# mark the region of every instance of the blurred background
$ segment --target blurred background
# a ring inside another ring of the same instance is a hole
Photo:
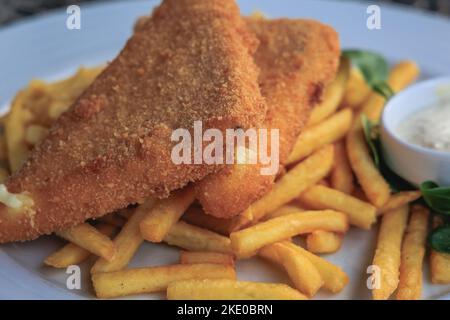
[[[0,0],[0,25],[6,24],[19,19],[47,10],[60,7],[65,7],[72,4],[77,4],[83,2],[118,1],[120,0],[42,0]],[[380,0],[376,1],[362,0],[352,0],[355,1],[365,1],[369,4],[379,4],[392,2],[401,4],[407,6],[413,6],[421,9],[440,13],[445,15],[450,16],[450,0]],[[334,0],[338,2],[343,0]]]

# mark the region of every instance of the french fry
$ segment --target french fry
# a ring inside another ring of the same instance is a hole
[[[348,134],[346,140],[347,153],[350,164],[359,182],[367,197],[374,206],[381,207],[386,204],[389,199],[391,192],[389,184],[388,184],[380,173],[373,160],[366,143],[362,126],[361,120],[358,116],[354,122],[352,128]]]
[[[349,282],[349,278],[345,272],[341,268],[318,256],[289,241],[283,241],[282,244],[290,248],[300,254],[309,259],[317,269],[321,276],[324,282],[323,287],[333,293],[337,293],[341,291]]]
[[[361,72],[357,67],[351,68],[344,95],[341,105],[345,107],[353,108],[354,109],[360,107],[368,98],[371,93],[371,88],[367,84]]]
[[[182,221],[178,221],[171,229],[164,239],[164,241],[170,245],[176,246],[189,251],[202,251],[226,253],[232,253],[230,239],[226,237],[205,229],[194,226]]]
[[[230,238],[233,251],[238,257],[243,258],[252,256],[261,248],[270,244],[287,239],[294,236],[320,230],[330,231],[343,233],[348,230],[348,219],[346,215],[340,212],[328,210],[322,211],[306,211],[276,218],[263,222],[242,230],[231,233]]]
[[[373,288],[372,293],[374,300],[383,300],[388,299],[397,288],[399,280],[399,271],[401,259],[401,249],[402,241],[407,222],[409,210],[409,206],[404,206],[400,208],[386,213],[382,218],[382,220],[378,235],[377,245],[373,261],[373,265],[379,268],[380,276],[379,283]]]
[[[146,216],[141,220],[140,227],[141,233],[145,240],[156,243],[161,242],[175,223],[179,220],[182,215],[193,202],[195,198],[194,190],[191,185],[172,194],[169,198],[160,200],[158,202]]]
[[[5,128],[10,167],[11,171],[14,172],[21,167],[22,163],[26,160],[30,149],[41,139],[45,136],[49,125],[79,97],[86,87],[88,87],[103,68],[99,67],[96,68],[80,68],[76,74],[64,80],[52,83],[48,83],[40,80],[31,80],[27,87],[20,91],[12,102],[10,111],[5,124]]]
[[[421,298],[422,290],[422,286],[423,270],[422,272],[423,263],[426,247],[426,240],[428,229],[429,210],[421,206],[413,206],[409,223],[404,239],[402,248],[400,270],[400,276],[398,288],[396,296],[397,300],[417,300]]]
[[[106,272],[110,272],[120,270],[126,267],[133,257],[144,240],[140,232],[139,226],[141,221],[151,209],[152,209],[156,202],[156,198],[148,198],[145,202],[136,208],[133,215],[129,219],[115,238],[113,242],[116,249],[116,252],[113,258],[109,261],[100,257],[95,263],[91,269],[91,273]]]
[[[450,254],[439,252],[431,249],[430,258],[431,282],[435,284],[450,284]],[[437,227],[442,224],[442,220],[438,217],[434,217],[433,222],[433,227]]]
[[[382,207],[377,210],[377,214],[380,215],[398,208],[408,204],[417,200],[421,197],[421,192],[419,191],[403,191],[395,194],[391,196],[387,203]]]
[[[372,205],[368,203],[334,189],[328,188],[320,185],[316,185],[308,189],[299,196],[301,203],[306,205],[309,208],[321,210],[330,209],[342,212],[348,215],[350,224],[363,229],[370,229],[373,224],[376,220],[376,208]]]
[[[288,215],[293,213],[297,213],[302,211],[306,211],[307,210],[296,205],[284,205],[279,208],[266,215],[262,221],[266,221],[274,218],[283,216]]]
[[[200,206],[196,205],[191,205],[188,209],[183,215],[181,219],[182,220],[190,224],[224,235],[228,236],[231,232],[233,219],[225,219],[217,218],[211,215],[205,214]]]
[[[148,293],[164,291],[171,282],[188,279],[222,278],[227,279],[235,279],[236,277],[234,268],[230,266],[219,264],[179,264],[177,265],[171,265],[154,267],[131,269],[102,273],[96,273],[92,275],[92,280],[94,289],[98,298],[110,298],[136,294]]]
[[[341,58],[340,63],[339,69],[336,77],[325,89],[324,95],[321,103],[314,107],[314,108],[307,123],[307,127],[315,125],[321,122],[330,116],[336,111],[340,104],[344,95],[345,90],[349,76],[350,70],[350,64],[347,58]]]
[[[207,279],[203,280],[188,280],[172,282],[167,289],[167,298],[170,300],[307,300],[305,296],[296,290],[284,284],[278,284],[254,282],[235,281],[226,279]]]
[[[335,143],[335,158],[333,168],[331,172],[330,179],[332,188],[338,190],[347,194],[352,194],[354,187],[354,179],[353,174],[348,158],[344,141],[340,141]]]
[[[57,268],[66,268],[71,265],[77,265],[83,262],[91,256],[91,252],[73,243],[68,243],[63,247],[50,255],[44,260],[44,264],[50,266]],[[113,226],[108,224],[102,223],[95,228],[99,229],[97,230],[108,237],[112,237],[117,230],[117,228]]]
[[[306,129],[300,134],[288,159],[286,164],[292,164],[305,158],[315,151],[328,144],[333,143],[344,137],[349,130],[352,124],[353,114],[350,109],[343,109],[329,118],[320,123]]]
[[[388,184],[379,172],[374,163],[367,147],[364,136],[360,115],[357,115],[350,131],[347,136],[347,152],[351,166],[369,200],[377,207],[382,207],[389,200],[390,194],[390,189]],[[395,93],[400,91],[416,79],[419,73],[419,69],[415,63],[409,61],[405,61],[395,65],[391,71],[387,82]],[[370,121],[378,122],[385,104],[385,98],[374,92],[373,92],[367,101],[362,107],[361,111]]]
[[[323,285],[323,280],[320,274],[316,268],[307,258],[290,248],[279,243],[274,243],[259,250],[258,255],[266,259],[283,267],[292,281],[296,289],[310,297],[314,296],[316,293]]]
[[[58,236],[79,246],[98,256],[103,258],[107,260],[111,260],[116,252],[115,247],[113,243],[110,238],[100,232],[92,226],[86,223],[84,223],[66,230],[55,232]]]
[[[315,231],[307,235],[306,240],[306,246],[307,250],[313,253],[320,254],[332,253],[336,252],[341,248],[343,237],[342,235],[330,232],[319,230],[320,231]]]
[[[390,72],[387,82],[393,91],[396,93],[402,90],[410,84],[416,80],[420,72],[419,68],[415,62],[411,61],[402,61],[394,66]],[[382,96],[375,92],[372,92],[367,101],[363,105],[361,109],[362,113],[366,115],[369,120],[376,122],[380,121],[381,114],[384,108],[385,104],[385,100]],[[358,121],[360,119],[355,119]]]
[[[212,263],[229,265],[234,266],[234,258],[232,255],[223,253],[214,252],[186,251],[182,251],[180,255],[180,264],[185,264],[208,263]]]
[[[284,175],[280,180],[276,182],[271,191],[255,202],[246,209],[241,215],[234,219],[234,223],[233,230],[238,230],[242,227],[250,223],[255,223],[263,218],[264,216],[295,199],[299,194],[322,179],[327,176],[331,169],[334,155],[334,149],[332,145],[328,145],[317,151],[302,162],[298,164]]]

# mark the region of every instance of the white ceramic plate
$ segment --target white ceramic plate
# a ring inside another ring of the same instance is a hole
[[[9,101],[17,91],[33,78],[52,80],[72,74],[80,65],[94,66],[114,57],[129,36],[135,19],[141,15],[147,14],[158,1],[126,1],[81,5],[81,30],[67,30],[65,11],[57,11],[34,18],[0,29],[0,104],[6,109]],[[366,26],[368,3],[337,1],[299,0],[240,0],[242,13],[247,14],[259,9],[271,17],[314,18],[330,24],[340,33],[343,47],[367,48],[379,51],[392,62],[407,58],[413,59],[419,63],[425,78],[438,75],[450,74],[450,21],[438,16],[426,14],[410,9],[381,5],[382,30],[369,31]],[[87,265],[83,266],[83,284],[81,290],[67,290],[66,285],[67,274],[63,271],[43,267],[42,260],[63,243],[52,237],[44,237],[36,241],[22,244],[1,245],[0,250],[0,299],[65,299],[92,298]],[[341,293],[334,295],[321,291],[316,298],[349,299],[370,299],[370,293],[366,286],[366,268],[370,264],[374,250],[376,231],[368,232],[354,229],[349,232],[340,251],[325,258],[339,265],[349,274],[351,281]],[[239,279],[262,281],[289,282],[282,272],[262,261],[255,259],[237,263]],[[146,266],[173,263],[178,260],[178,250],[164,245],[144,244],[130,266]],[[450,286],[430,285],[428,270],[425,270],[423,297],[427,299],[450,299]],[[144,295],[136,298],[158,298],[164,295]]]

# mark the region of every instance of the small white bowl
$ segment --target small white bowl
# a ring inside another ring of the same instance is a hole
[[[381,123],[381,133],[382,153],[387,165],[402,178],[417,186],[426,180],[431,180],[437,183],[441,186],[450,186],[450,152],[429,149],[406,141],[397,134],[399,124],[410,115],[424,108],[432,106],[439,102],[440,98],[438,94],[438,89],[444,86],[450,88],[450,77],[441,77],[422,82],[414,85],[394,96],[387,104],[383,113]]]

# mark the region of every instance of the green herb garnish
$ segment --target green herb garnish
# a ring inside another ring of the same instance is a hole
[[[420,185],[420,189],[422,193],[424,199],[428,206],[433,210],[444,215],[450,215],[450,187],[440,187],[434,182],[430,181],[426,181]]]
[[[362,113],[361,118],[363,129],[364,134],[366,142],[369,148],[374,162],[381,174],[389,184],[392,192],[395,193],[402,191],[411,190],[417,189],[415,187],[392,171],[387,165],[384,160],[382,156],[381,148],[381,142],[379,136],[379,124],[371,121]]]
[[[361,120],[364,134],[366,142],[371,152],[375,165],[379,168],[380,166],[380,157],[376,144],[377,139],[378,141],[378,133],[374,130],[379,125],[369,120],[365,114],[361,114]]]
[[[436,229],[429,235],[428,240],[429,245],[435,250],[441,252],[446,253],[450,253],[450,226],[441,226]]]
[[[350,60],[354,66],[360,70],[365,80],[372,90],[383,96],[386,99],[390,99],[394,94],[394,92],[386,82],[389,71],[389,67],[387,62],[384,57],[372,51],[358,50],[345,50],[341,53]]]

